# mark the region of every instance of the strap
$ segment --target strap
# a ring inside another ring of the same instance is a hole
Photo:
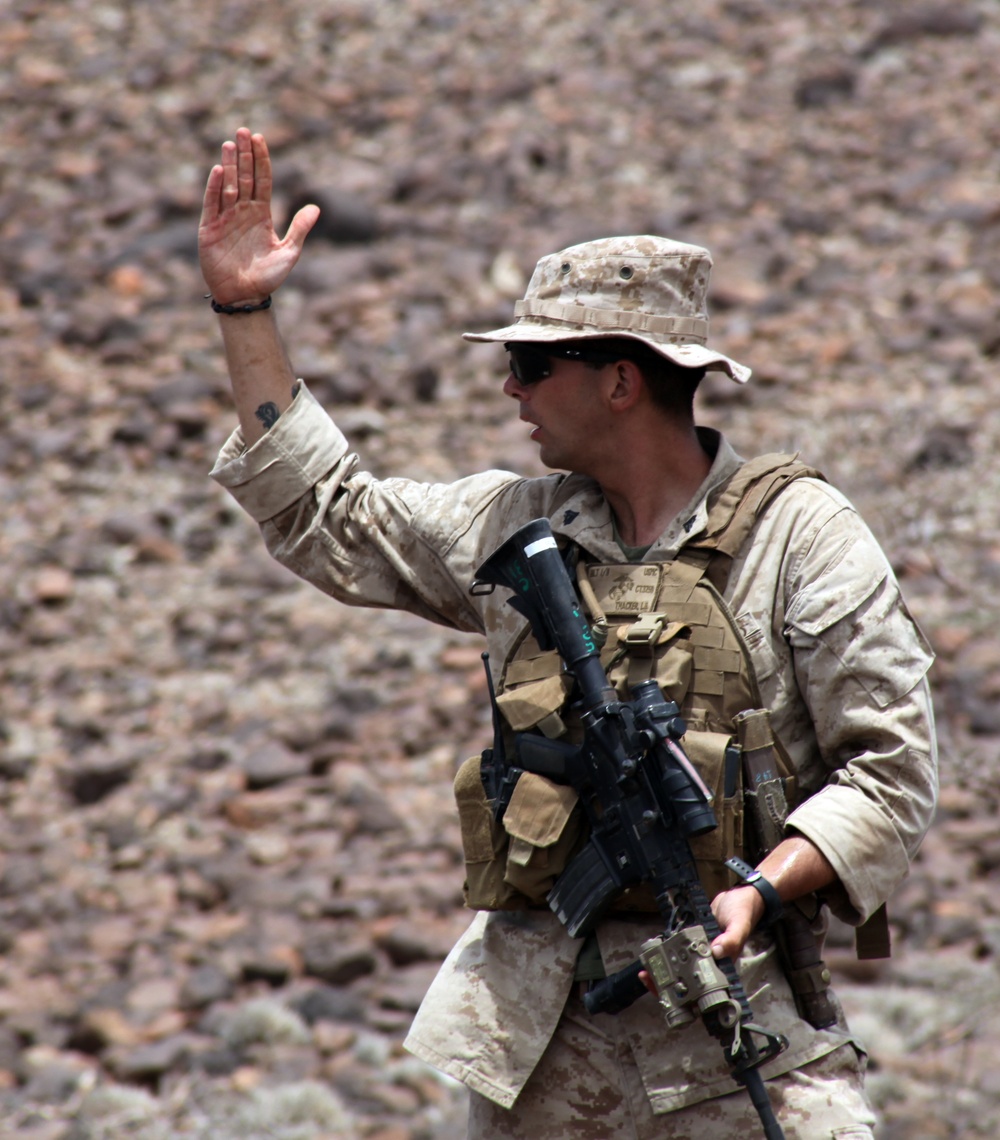
[[[708,536],[714,539],[714,547],[732,555],[737,553],[759,513],[783,487],[797,478],[810,477],[826,481],[821,472],[799,461],[796,455],[773,453],[750,459],[733,475],[709,509]]]
[[[888,923],[887,908],[884,903],[869,917],[867,921],[855,930],[856,956],[861,960],[887,958],[891,957],[891,939]]]
[[[808,477],[826,481],[821,472],[800,462],[795,455],[773,453],[754,458],[743,464],[719,491],[710,506],[706,533],[690,545],[710,550],[712,554],[706,576],[716,589],[724,592],[733,558],[739,553],[754,527],[759,516],[782,490],[796,479]]]
[[[770,926],[781,920],[784,914],[784,904],[777,890],[770,881],[763,876],[761,872],[742,859],[734,856],[725,861],[725,865],[742,881],[737,886],[749,886],[755,888],[761,896],[765,904],[765,913],[760,922],[765,926]]]
[[[612,331],[625,330],[644,332],[662,336],[674,336],[680,341],[704,345],[707,341],[708,323],[704,318],[692,317],[673,317],[657,316],[639,312],[592,308],[575,304],[529,300],[520,300],[515,303],[515,319],[526,317],[538,317],[579,325],[584,325]]]

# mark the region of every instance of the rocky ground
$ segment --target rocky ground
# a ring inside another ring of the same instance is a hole
[[[457,763],[487,739],[478,645],[469,638],[393,615],[347,611],[268,562],[254,529],[206,475],[234,419],[194,249],[203,180],[221,142],[243,123],[267,134],[277,166],[280,212],[314,199],[325,211],[303,262],[277,302],[297,369],[347,428],[373,470],[443,480],[487,465],[538,471],[532,447],[504,404],[497,351],[460,342],[456,332],[504,322],[537,256],[574,241],[615,232],[659,232],[708,245],[716,256],[712,337],[756,372],[747,390],[712,380],[701,411],[745,452],[798,448],[857,502],[884,544],[933,647],[944,787],[939,818],[891,910],[897,951],[890,963],[860,967],[839,931],[831,955],[846,1006],[870,1049],[881,1140],[995,1136],[1000,1126],[998,1046],[1000,703],[997,356],[1000,351],[1000,105],[995,84],[1000,8],[981,2],[674,0],[467,0],[461,5],[383,0],[121,4],[84,0],[7,0],[0,26],[0,345],[2,352],[0,679],[0,1133],[35,1140],[206,1138],[445,1140],[462,1135],[462,1092],[401,1052],[402,1035],[438,962],[462,925],[460,852],[448,785]]]

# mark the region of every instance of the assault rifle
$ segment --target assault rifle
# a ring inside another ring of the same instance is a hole
[[[649,883],[665,926],[663,935],[643,944],[640,961],[593,987],[584,999],[588,1012],[619,1012],[647,991],[639,975],[643,968],[652,976],[669,1025],[676,1027],[701,1017],[709,1033],[719,1041],[734,1079],[746,1088],[769,1140],[784,1140],[758,1069],[788,1045],[785,1038],[753,1024],[751,1009],[733,961],[713,958],[709,945],[720,931],[699,878],[688,840],[716,827],[711,794],[678,742],[687,729],[675,703],[666,701],[655,680],[634,687],[632,701],[620,701],[601,664],[598,649],[547,520],[539,518],[518,530],[476,571],[473,593],[489,593],[498,584],[515,592],[509,603],[529,620],[541,649],[556,649],[576,684],[585,739],[579,748],[532,734],[517,735],[515,763],[500,780],[499,731],[495,738],[490,779],[493,788],[512,787],[521,771],[536,771],[575,789],[591,827],[589,839],[556,881],[546,900],[573,937],[588,934],[624,888]]]

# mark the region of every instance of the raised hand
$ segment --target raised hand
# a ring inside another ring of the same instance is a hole
[[[270,156],[263,136],[240,127],[234,141],[227,141],[222,145],[221,164],[212,167],[206,187],[199,230],[199,253],[202,272],[213,298],[221,304],[256,303],[270,295],[284,282],[299,258],[306,237],[320,215],[316,205],[303,206],[295,215],[284,238],[279,240],[274,228],[271,212],[272,177]]]

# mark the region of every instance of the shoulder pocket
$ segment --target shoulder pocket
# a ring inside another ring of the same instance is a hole
[[[841,668],[859,684],[880,709],[884,709],[911,691],[924,677],[935,657],[924,636],[910,615],[894,581],[889,579],[839,622],[825,630],[817,639],[837,659]]]
[[[789,625],[809,636],[816,637],[861,606],[882,585],[889,573],[889,567],[880,549],[872,543],[862,542],[855,536],[847,539],[819,575],[794,597],[786,612],[786,620]]]

